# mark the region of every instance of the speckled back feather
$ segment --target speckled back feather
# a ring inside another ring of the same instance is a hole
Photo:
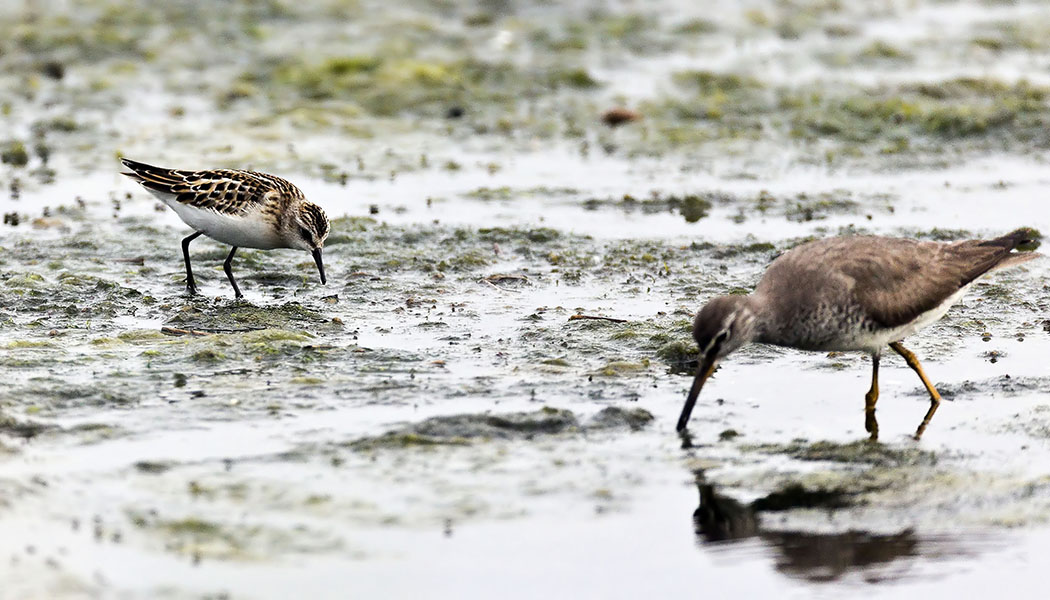
[[[202,209],[209,209],[223,214],[240,215],[278,200],[276,208],[283,204],[280,200],[304,199],[304,195],[297,187],[286,180],[272,175],[253,171],[224,169],[196,171],[178,170],[158,167],[124,158],[120,161],[133,172],[123,172],[149,189],[173,195],[178,202]]]

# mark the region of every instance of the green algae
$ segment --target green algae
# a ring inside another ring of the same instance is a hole
[[[869,141],[905,128],[912,136],[924,135],[955,139],[1000,132],[1024,136],[1047,111],[1046,99],[1047,89],[1035,86],[1023,81],[1009,85],[994,80],[956,79],[934,84],[925,84],[893,90],[872,90],[867,94],[834,99],[823,105],[820,116],[803,106],[801,114],[794,119],[796,126],[815,134],[843,138],[854,141]]]
[[[3,280],[6,287],[19,289],[41,289],[45,281],[44,277],[36,273],[28,272],[7,277]]]
[[[1038,124],[1045,120],[1050,109],[1046,101],[1047,89],[1024,81],[1007,83],[992,79],[960,78],[936,82],[865,88],[850,85],[833,92],[820,85],[770,88],[741,74],[702,71],[677,73],[671,79],[693,94],[686,98],[674,97],[650,101],[643,110],[672,146],[705,145],[719,139],[753,139],[772,122],[774,129],[789,138],[834,141],[845,151],[862,156],[874,151],[884,154],[915,153],[946,140],[972,140],[973,147],[981,147],[1004,136],[1023,142],[1036,139]],[[907,60],[881,45],[869,51],[880,60]],[[688,130],[675,122],[682,120],[705,123]]]
[[[812,198],[807,194],[803,193],[786,202],[785,216],[791,221],[810,221],[824,219],[833,214],[852,213],[857,212],[858,203],[850,198],[839,197],[834,194],[822,194]]]
[[[216,348],[206,348],[195,351],[191,356],[191,360],[201,363],[218,363],[227,359],[227,355],[223,352]]]
[[[133,344],[146,344],[156,342],[165,341],[169,338],[162,333],[156,330],[148,329],[139,329],[137,330],[123,331],[117,335],[117,339],[123,342]]]
[[[20,420],[0,412],[0,433],[15,438],[30,439],[47,432],[57,431],[58,427],[47,423],[25,420]]]
[[[241,557],[245,549],[244,540],[226,525],[195,517],[151,523],[146,518],[133,518],[132,522],[146,529],[154,530],[173,541],[169,548],[178,552],[194,556],[198,559],[204,555],[229,559]]]
[[[315,335],[302,331],[278,329],[260,329],[171,339],[164,335],[154,340],[164,349],[144,352],[144,356],[157,366],[176,367],[180,360],[188,359],[201,365],[235,364],[243,360],[277,362],[293,359],[297,363],[310,362],[317,359],[321,351],[309,343],[316,339]],[[184,374],[176,373],[176,387],[184,386],[186,379]],[[302,380],[309,381],[311,377]]]
[[[16,140],[11,140],[0,143],[0,162],[16,167],[23,167],[27,165],[29,161],[29,154],[23,142]]]
[[[693,93],[689,98],[671,98],[659,103],[648,104],[645,108],[646,114],[664,113],[686,121],[712,121],[722,123],[719,134],[733,137],[751,135],[756,124],[752,119],[756,115],[770,110],[769,92],[761,82],[752,78],[732,73],[716,73],[709,71],[688,71],[672,74],[672,82]],[[689,142],[688,137],[675,137],[680,140]],[[703,141],[707,136],[701,134],[699,141]],[[664,133],[672,133],[671,129]]]
[[[1025,227],[1020,229],[1022,230],[1030,241],[1026,243],[1018,245],[1016,249],[1022,252],[1029,252],[1034,251],[1040,247],[1043,235],[1039,230],[1031,227]]]
[[[718,436],[719,441],[730,441],[742,435],[740,432],[734,429],[727,429],[720,432]]]
[[[658,348],[655,354],[656,357],[668,364],[674,372],[679,372],[687,370],[697,359],[699,351],[695,343],[682,339],[669,342]]]
[[[551,228],[542,228],[519,229],[503,228],[478,228],[477,233],[479,240],[503,243],[516,242],[520,244],[544,244],[557,240],[563,236],[562,232]]]
[[[713,22],[706,19],[699,18],[695,18],[684,22],[676,26],[673,31],[677,34],[684,35],[700,35],[714,32],[718,30],[718,26]]]
[[[515,196],[516,192],[509,187],[505,186],[497,188],[492,188],[485,186],[470,191],[463,194],[464,197],[483,201],[504,200],[509,200]]]
[[[177,233],[170,227],[122,219],[104,223],[84,209],[71,209],[73,233],[48,230],[54,242],[32,239],[26,227],[6,231],[21,242],[3,243],[3,342],[32,341],[55,329],[54,348],[44,347],[0,396],[0,406],[43,422],[93,419],[90,406],[105,407],[105,423],[88,424],[99,435],[135,434],[136,439],[183,429],[220,428],[228,420],[261,428],[272,418],[279,442],[323,439],[327,432],[295,430],[297,417],[379,405],[387,408],[475,399],[507,406],[524,398],[593,404],[633,394],[645,381],[681,387],[658,370],[629,370],[587,383],[586,371],[604,365],[641,365],[645,357],[687,368],[695,354],[686,317],[710,294],[749,291],[762,264],[793,242],[733,236],[707,240],[704,227],[735,227],[715,210],[740,210],[740,222],[779,219],[783,228],[831,218],[831,224],[789,235],[834,233],[842,219],[874,213],[876,232],[883,203],[873,196],[801,197],[777,192],[737,196],[659,181],[660,197],[636,197],[582,180],[576,192],[505,187],[492,155],[509,171],[515,167],[503,154],[578,143],[646,182],[647,161],[665,158],[666,168],[743,180],[769,178],[762,145],[773,145],[787,172],[810,161],[831,172],[858,165],[860,174],[965,159],[968,153],[1036,153],[1046,143],[1034,123],[1046,117],[1041,88],[986,79],[896,83],[873,87],[798,82],[782,87],[746,66],[689,80],[662,75],[640,123],[608,133],[596,120],[604,102],[620,92],[618,66],[662,51],[669,35],[719,45],[730,35],[748,43],[754,32],[731,25],[607,13],[569,24],[560,15],[547,22],[485,6],[454,10],[455,32],[436,16],[398,32],[400,47],[371,46],[400,24],[363,32],[361,41],[321,33],[296,55],[280,50],[312,6],[270,2],[216,7],[216,18],[197,23],[181,3],[153,7],[149,25],[124,13],[97,22],[89,9],[54,28],[72,36],[67,45],[43,39],[34,49],[63,67],[40,67],[12,42],[0,59],[36,70],[36,80],[10,86],[27,99],[0,98],[13,130],[47,135],[43,153],[28,138],[29,162],[52,161],[61,180],[72,168],[90,174],[113,169],[109,136],[127,101],[123,89],[159,89],[159,103],[171,105],[150,117],[173,126],[146,141],[130,130],[113,134],[128,152],[146,142],[201,151],[200,166],[225,164],[313,175],[327,162],[330,183],[349,183],[346,205],[325,206],[333,212],[366,210],[349,188],[392,179],[391,198],[400,203],[402,173],[454,178],[458,188],[491,190],[468,203],[579,202],[598,192],[612,199],[592,209],[675,214],[676,221],[699,222],[697,243],[595,239],[568,233],[550,212],[536,226],[460,227],[384,224],[390,209],[380,202],[381,217],[335,218],[327,250],[338,302],[319,301],[315,277],[305,286],[288,264],[312,274],[304,254],[293,263],[277,252],[244,252],[253,307],[232,301],[219,265],[228,248],[202,248],[200,280],[219,299],[184,299]],[[614,484],[575,470],[587,459],[607,470],[602,458],[573,452],[591,422],[577,417],[577,426],[558,433],[516,433],[508,440],[542,456],[538,463],[573,480],[568,486],[544,475],[541,485],[497,478],[493,455],[505,450],[485,437],[425,436],[406,428],[390,457],[360,456],[367,492],[304,489],[310,452],[278,470],[291,476],[266,490],[240,468],[241,458],[119,463],[145,505],[162,510],[163,519],[142,510],[135,525],[158,533],[170,551],[242,559],[220,550],[228,537],[267,561],[289,553],[298,561],[314,532],[304,528],[272,544],[228,521],[223,487],[199,476],[206,472],[243,486],[227,500],[300,519],[295,503],[326,498],[308,518],[374,522],[380,512],[392,528],[489,517],[490,490],[471,488],[428,451],[468,444],[469,478],[490,486],[557,494],[578,485],[597,500],[630,502],[636,463],[611,453],[622,465]],[[754,12],[754,25],[786,39],[811,32],[860,40],[858,27],[822,20],[817,9],[797,4]],[[513,34],[503,83],[498,61],[481,83],[455,81],[464,48],[483,48],[504,27]],[[844,490],[849,502],[864,503],[863,486],[825,477],[771,484],[790,508],[806,508],[816,494]],[[265,78],[283,65],[335,70],[331,96],[308,97],[291,82]],[[555,295],[630,323],[564,322],[577,306],[536,308],[530,297]],[[851,466],[881,460],[853,450],[810,448],[799,455]],[[478,278],[495,273],[527,273],[530,285],[504,288],[476,293]],[[652,418],[602,410],[615,426],[585,442],[590,446]],[[1048,386],[1015,378],[1011,384],[980,382],[970,389],[1018,394]],[[350,2],[328,2],[326,19],[346,24],[363,16]],[[190,498],[200,517],[171,518],[172,489]],[[908,473],[878,475],[886,496],[909,490]],[[198,65],[194,44],[222,40],[225,51]],[[216,336],[169,337],[156,331],[159,322]],[[31,494],[45,511],[60,487],[79,485],[74,479]],[[464,363],[484,365],[505,375],[461,378]],[[137,40],[78,32],[77,28],[127,29]],[[30,26],[39,40],[60,16],[44,14]],[[146,258],[144,267],[109,264],[115,253]],[[885,67],[906,59],[879,49],[871,59]],[[534,511],[509,496],[506,518]],[[107,466],[95,463],[82,478],[94,487]],[[526,65],[514,61],[527,40],[538,40]],[[107,201],[93,182],[83,191],[88,203]],[[409,222],[423,195],[405,194]],[[344,453],[321,468],[354,468]],[[597,70],[581,50],[608,53]],[[412,487],[410,508],[398,508],[400,489]],[[929,238],[961,239],[971,234],[929,231]],[[462,510],[450,506],[460,494],[478,499]],[[825,116],[836,126],[823,131],[805,128]],[[922,59],[930,52],[921,39],[908,53]],[[202,108],[185,98],[214,98],[215,106]],[[940,475],[929,482],[935,492],[952,483]],[[404,85],[406,98],[390,98],[393,85]],[[852,514],[835,512],[837,522],[855,524]],[[1046,306],[1042,292],[1020,299]],[[75,444],[92,434],[68,429]],[[377,90],[351,87],[356,76]],[[292,295],[302,311],[282,307]],[[52,432],[32,444],[53,444]],[[197,128],[201,116],[217,125]]]
[[[981,33],[973,38],[970,43],[978,47],[997,52],[1014,50],[1031,51],[1044,51],[1050,48],[1044,33],[1048,24],[1044,18],[1027,18],[1021,20],[1013,21],[995,20],[983,25],[981,29]]]
[[[508,104],[517,92],[524,92],[526,83],[553,91],[565,88],[583,90],[599,87],[598,81],[583,68],[554,66],[523,71],[511,63],[486,61],[472,58],[448,61],[425,60],[417,56],[390,54],[332,57],[317,62],[295,58],[244,73],[234,88],[222,97],[227,100],[253,96],[260,89],[279,98],[297,97],[310,101],[322,101],[338,98],[373,116],[390,117],[409,112],[443,113],[450,104]]]
[[[383,139],[420,130],[467,140],[476,135],[501,137],[513,132],[528,132],[520,139],[584,139],[595,115],[594,90],[604,87],[605,72],[599,77],[580,50],[608,50],[649,57],[679,50],[702,51],[694,40],[759,35],[758,31],[729,32],[722,24],[702,18],[664,21],[653,14],[597,10],[584,19],[569,13],[552,18],[518,14],[508,21],[500,10],[443,11],[413,4],[404,14],[377,16],[357,5],[328,3],[264,11],[242,6],[223,8],[224,17],[201,25],[185,7],[165,6],[148,19],[104,9],[73,16],[43,12],[24,22],[3,24],[12,55],[25,54],[36,72],[25,80],[28,97],[57,88],[65,102],[90,107],[46,117],[34,114],[27,123],[36,137],[66,136],[77,144],[24,141],[26,147],[48,147],[42,156],[100,144],[97,126],[120,109],[120,90],[156,73],[198,72],[212,66],[224,70],[224,86],[204,85],[232,129],[257,142],[275,139],[274,129],[291,124],[314,132],[336,131],[362,138]],[[629,156],[666,155],[683,145],[720,150],[732,139],[758,144],[768,137],[835,142],[825,150],[830,162],[865,160],[878,153],[915,156],[948,139],[967,139],[969,150],[986,149],[1004,136],[1027,146],[1040,144],[1035,124],[1047,111],[1040,86],[976,77],[876,86],[831,86],[826,82],[774,84],[748,65],[723,71],[697,70],[670,73],[666,94],[642,106],[651,135],[626,136],[615,143]],[[826,16],[839,12],[805,6],[784,10],[746,10],[743,18],[790,40],[810,32],[828,34],[831,56],[881,65],[904,63],[931,52],[921,39],[913,49],[876,39],[858,50],[847,42],[858,35],[854,26]],[[1040,27],[1027,20],[986,22],[963,43],[999,53],[1018,48],[1042,51],[1047,45],[1035,42]],[[324,161],[335,179],[383,177],[410,164],[391,154],[382,167],[346,167],[362,160],[359,149],[329,151],[319,160],[297,159],[304,170],[315,172]],[[357,44],[325,27],[350,14],[385,22]],[[179,94],[198,93],[194,78],[167,78],[174,99],[167,115],[174,119],[192,118]],[[512,47],[529,42],[537,55],[525,62],[488,46],[500,31],[514,31]],[[194,49],[222,38],[228,51],[211,65],[201,64]],[[288,53],[286,42],[327,30],[317,41],[325,51]],[[420,167],[418,154],[412,157],[417,169],[462,162],[437,155]],[[265,162],[275,159],[258,144],[251,154]],[[533,106],[526,116],[513,109],[523,97]],[[76,72],[86,79],[71,85],[67,72]]]
[[[471,249],[454,256],[441,260],[435,264],[435,268],[439,271],[470,271],[488,265],[492,262],[491,254],[482,250]]]
[[[899,47],[882,40],[875,40],[863,49],[861,51],[859,55],[862,60],[887,60],[897,62],[910,62],[914,60],[913,54]]]
[[[376,438],[358,440],[352,443],[350,447],[355,450],[362,451],[371,451],[381,449],[404,449],[416,447],[445,446],[465,446],[471,443],[469,439],[455,436],[442,436],[438,437],[408,432],[390,432]]]
[[[153,23],[138,21],[134,30],[129,19],[137,18],[138,11],[125,11],[121,17],[118,12],[113,11],[100,18],[84,22],[67,18],[52,18],[45,21],[22,25],[14,39],[15,44],[22,49],[38,56],[53,56],[63,58],[72,55],[83,61],[92,62],[115,56],[123,56],[129,54],[144,55],[138,35],[142,28]]]
[[[679,209],[686,222],[694,223],[707,216],[711,206],[711,202],[701,197],[694,195],[689,195],[681,199]]]
[[[644,359],[638,362],[619,360],[610,361],[600,368],[593,372],[593,374],[608,377],[613,377],[638,373],[648,370],[650,365],[648,359]]]
[[[248,345],[287,341],[298,342],[302,342],[310,340],[315,337],[305,331],[296,331],[280,329],[265,329],[256,331],[246,332],[240,336],[241,341]]]
[[[4,348],[9,350],[18,349],[35,349],[40,348],[47,349],[56,347],[54,342],[47,340],[15,340],[5,344]]]
[[[718,93],[727,95],[742,90],[762,89],[764,85],[756,79],[733,73],[719,73],[703,70],[705,71],[685,71],[674,73],[672,77],[674,82],[681,86],[694,88],[702,93]]]
[[[183,328],[211,332],[249,331],[254,330],[288,330],[291,325],[327,330],[339,327],[321,313],[294,302],[287,302],[276,306],[258,306],[248,303],[236,303],[224,311],[205,310],[195,305],[187,305],[168,320],[166,324]],[[264,337],[270,334],[260,334]]]

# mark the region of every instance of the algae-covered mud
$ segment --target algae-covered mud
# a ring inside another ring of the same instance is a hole
[[[929,404],[917,377],[892,355],[881,361],[880,445],[864,442],[863,399],[871,375],[867,357],[752,346],[728,359],[703,391],[685,439],[673,427],[697,360],[689,326],[698,306],[715,294],[747,293],[776,254],[815,236],[869,233],[947,240],[996,235],[1023,225],[1047,232],[1050,10],[1040,3],[653,2],[353,1],[214,3],[21,0],[0,5],[0,364],[0,598],[561,597],[778,596],[1035,594],[1050,530],[1050,261],[1038,260],[981,279],[944,319],[908,341],[946,399],[920,444],[909,439]],[[199,297],[186,296],[180,241],[189,231],[172,212],[119,174],[118,156],[183,168],[246,167],[286,176],[332,216],[324,287],[306,253],[241,249],[234,265],[245,299],[234,300],[221,266],[229,248],[203,238],[192,245]],[[601,116],[615,107],[640,117],[610,127]]]

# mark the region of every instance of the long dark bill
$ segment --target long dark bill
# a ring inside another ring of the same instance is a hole
[[[699,394],[705,382],[711,375],[714,371],[717,365],[717,359],[713,357],[704,357],[701,361],[692,385],[684,405],[677,424],[676,430],[680,432],[686,429],[689,420]]]
[[[322,252],[321,248],[317,248],[312,251],[312,255],[314,259],[320,275],[321,283],[326,285],[326,278],[323,265],[322,258]]]

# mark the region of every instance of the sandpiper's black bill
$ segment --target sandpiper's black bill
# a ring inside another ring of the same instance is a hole
[[[326,278],[323,265],[322,258],[322,252],[321,248],[317,248],[312,251],[312,255],[314,259],[319,272],[322,284],[326,284]]]
[[[711,375],[714,371],[717,364],[717,358],[704,357],[701,361],[699,366],[676,427],[676,430],[680,432],[686,429],[689,420],[699,394],[705,382]]]

